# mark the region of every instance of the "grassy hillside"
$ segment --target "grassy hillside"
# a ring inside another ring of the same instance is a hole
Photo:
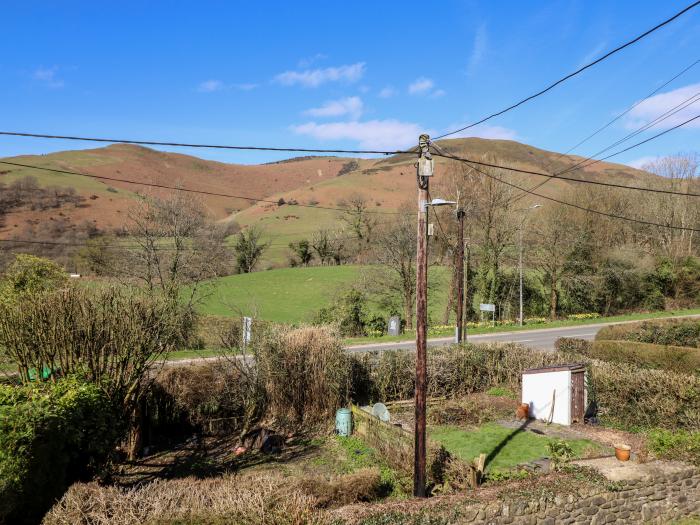
[[[207,296],[202,302],[198,310],[203,314],[222,315],[253,315],[265,320],[288,323],[295,323],[309,321],[318,309],[331,303],[338,292],[356,282],[363,271],[367,271],[368,267],[350,265],[338,266],[279,269],[225,277],[210,282],[206,289]],[[431,275],[435,284],[431,290],[431,301],[429,308],[432,318],[439,319],[445,306],[447,287],[443,284],[447,273],[444,268],[430,268]]]

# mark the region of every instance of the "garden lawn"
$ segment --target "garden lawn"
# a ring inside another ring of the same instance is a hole
[[[506,470],[515,466],[549,456],[547,444],[554,439],[525,430],[507,428],[496,423],[487,423],[475,430],[466,431],[462,428],[451,426],[430,426],[429,431],[429,437],[445,446],[448,451],[465,461],[469,462],[483,453],[487,454],[486,472]],[[581,456],[585,450],[591,450],[601,449],[599,445],[589,440],[578,439],[576,440],[566,440],[576,455]]]

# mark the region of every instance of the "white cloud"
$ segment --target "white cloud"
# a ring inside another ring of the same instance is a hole
[[[483,22],[477,29],[474,38],[473,45],[467,68],[468,74],[473,74],[475,70],[481,62],[486,52],[488,40],[486,25]]]
[[[320,107],[310,109],[304,112],[305,114],[316,117],[335,117],[347,115],[354,119],[359,118],[363,111],[363,102],[359,97],[355,96],[326,102]]]
[[[200,83],[197,89],[200,92],[204,92],[206,93],[218,91],[224,89],[224,85],[222,81],[218,80],[212,80],[208,80]]]
[[[389,86],[387,86],[380,90],[381,91],[377,95],[381,98],[390,98],[396,95],[396,91],[393,87]]]
[[[420,77],[410,84],[407,91],[411,94],[424,94],[429,91],[434,87],[434,82],[430,78]]]
[[[442,89],[438,89],[431,93],[430,97],[434,98],[438,98],[443,96],[447,93]]]
[[[64,86],[64,81],[57,78],[58,66],[53,66],[49,68],[44,68],[42,67],[38,68],[33,72],[32,77],[36,80],[45,83],[48,87],[53,88],[59,88]]]
[[[396,149],[410,146],[416,143],[418,136],[427,131],[417,124],[404,122],[392,119],[385,120],[374,120],[362,122],[354,121],[319,124],[312,122],[290,127],[293,132],[302,135],[308,135],[320,140],[350,140],[358,142],[360,147],[368,149]]]
[[[697,115],[700,98],[696,97],[686,106],[685,100],[690,99],[700,91],[700,82],[657,95],[643,101],[629,112],[625,120],[625,127],[629,129],[635,129],[655,119],[670,110],[680,109],[678,112],[654,126],[654,129],[667,129],[683,122]],[[687,124],[685,128],[700,128],[700,119]],[[680,105],[685,106],[681,109],[675,107]]]
[[[642,169],[646,165],[650,164],[658,160],[661,157],[655,156],[645,156],[626,163],[627,165],[637,169]]]
[[[287,71],[277,75],[274,79],[275,82],[285,85],[301,85],[305,87],[317,87],[322,84],[328,82],[342,81],[349,82],[356,82],[364,75],[365,65],[364,61],[354,64],[320,69],[297,71]]]
[[[516,140],[518,136],[517,132],[512,129],[500,126],[494,126],[486,124],[481,124],[474,127],[458,133],[449,138],[464,138],[473,137],[489,139],[510,140]],[[450,129],[460,128],[459,124],[451,126],[448,128]]]

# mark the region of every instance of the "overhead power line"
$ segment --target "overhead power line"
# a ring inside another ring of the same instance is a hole
[[[565,171],[553,174],[537,171],[511,167],[453,155],[445,152],[440,148],[440,152],[435,152],[434,155],[453,160],[499,169],[520,173],[544,177],[550,180],[555,178],[572,182],[610,187],[654,193],[665,194],[687,197],[700,197],[700,193],[678,191],[627,185],[596,180],[580,179],[559,175]],[[657,135],[619,152],[615,153],[615,155],[649,141],[670,131],[675,128],[672,128]],[[684,123],[687,123],[700,117],[700,115],[698,115]],[[527,191],[532,191],[538,187],[536,186]]]
[[[700,229],[658,223],[597,210],[551,197],[536,193],[528,189],[496,177],[486,172],[481,170],[468,162],[466,162],[469,166],[477,172],[498,182],[509,186],[537,197],[581,210],[587,212],[629,222],[669,229],[689,231],[696,232],[700,232]]]
[[[436,140],[450,136],[474,127],[514,109],[548,92],[560,84],[564,82],[603,61],[626,48],[638,42],[644,38],[665,26],[700,4],[700,0],[689,5],[669,18],[660,23],[636,37],[622,44],[595,60],[583,66],[552,83],[543,89],[503,109],[493,113],[479,120],[467,125],[434,138]]]
[[[24,168],[41,170],[55,173],[81,176],[103,180],[106,180],[163,189],[167,189],[211,196],[234,198],[256,202],[279,204],[279,200],[274,200],[256,197],[192,189],[161,184],[143,182],[105,176],[67,170],[37,166],[3,160],[0,160],[0,164],[9,165]],[[294,206],[298,207],[336,211],[343,212],[349,212],[344,208],[332,207],[308,204],[292,203],[285,201],[284,205]],[[366,213],[376,214],[397,215],[402,212],[389,212],[383,211],[367,210]]]
[[[375,154],[390,155],[410,153],[414,151],[415,147],[408,150],[362,150],[340,149],[317,149],[309,148],[287,147],[250,146],[191,143],[167,142],[143,140],[108,138],[78,136],[58,135],[5,131],[0,131],[0,135],[9,136],[77,141],[83,141],[105,143],[118,143],[136,145],[163,146],[208,149],[218,149],[252,151],[296,152],[303,153],[332,153],[355,154]]]
[[[564,157],[603,131],[626,115],[635,108],[658,93],[664,88],[680,77],[699,63],[700,59],[698,59],[666,81],[643,98],[633,104],[605,124],[564,152],[558,155],[558,159]],[[632,133],[624,137],[607,148],[587,157],[586,161],[591,160],[599,154],[631,138],[635,135]],[[530,190],[537,190],[546,184],[551,179],[547,179],[530,188]],[[526,194],[522,193],[520,196],[513,199],[513,203]],[[643,127],[636,131],[641,132],[648,128]],[[652,121],[646,125],[650,127],[654,125]],[[575,163],[571,168],[579,165],[579,163]],[[662,117],[662,115],[656,118]]]

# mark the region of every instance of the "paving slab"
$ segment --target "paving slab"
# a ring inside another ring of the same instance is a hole
[[[663,477],[667,477],[679,473],[691,471],[695,470],[693,466],[681,462],[657,460],[644,463],[640,463],[633,461],[618,461],[614,455],[610,457],[606,457],[574,461],[572,464],[594,468],[610,481],[651,481]]]

